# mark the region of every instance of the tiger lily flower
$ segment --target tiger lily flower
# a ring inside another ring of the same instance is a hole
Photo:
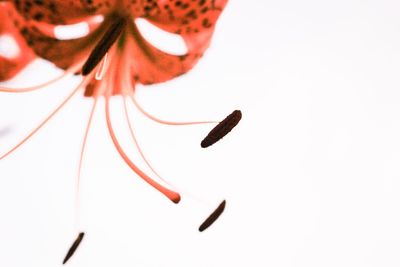
[[[78,185],[86,141],[98,98],[105,97],[105,117],[109,134],[116,149],[127,165],[141,178],[173,202],[178,203],[182,196],[176,191],[171,189],[169,183],[162,179],[147,161],[136,140],[127,109],[127,101],[131,101],[148,118],[162,124],[173,125],[186,125],[212,123],[219,123],[214,121],[186,122],[172,122],[159,119],[145,111],[135,98],[135,85],[147,85],[165,82],[184,74],[191,70],[203,55],[209,46],[219,17],[228,0],[71,0],[66,1],[48,0],[10,0],[0,2],[0,38],[11,38],[19,50],[13,55],[0,55],[0,81],[4,81],[12,78],[37,57],[47,60],[65,71],[63,75],[45,83],[24,88],[10,88],[0,87],[0,92],[9,92],[18,93],[38,90],[68,75],[82,75],[82,81],[62,102],[56,109],[52,112],[20,142],[0,156],[0,160],[9,155],[26,141],[44,125],[79,91],[83,91],[83,95],[94,99],[85,132],[79,163]],[[131,134],[143,159],[158,179],[156,180],[137,166],[129,157],[116,136],[110,114],[110,99],[113,95],[123,97],[126,117]],[[161,50],[144,37],[137,25],[137,19],[142,19],[164,31],[179,36],[183,41],[187,51],[179,56]],[[202,142],[202,147],[210,146],[232,130],[241,119],[241,112],[237,110],[216,126]],[[86,34],[78,38],[62,39],[57,36],[56,29],[61,25],[74,25],[82,22],[88,29]],[[66,262],[83,238],[84,234],[80,233],[64,262]],[[213,222],[212,218],[206,222],[207,227]],[[224,209],[219,207],[220,214]],[[206,229],[205,224],[201,229]]]

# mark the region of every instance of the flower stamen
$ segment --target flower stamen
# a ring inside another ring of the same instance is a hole
[[[84,235],[84,232],[80,232],[78,236],[74,242],[71,246],[66,255],[63,261],[63,264],[65,264],[73,255],[83,239]]]
[[[113,88],[117,82],[116,86],[120,86],[121,79],[114,80],[117,74],[117,68],[119,65],[116,61],[115,64],[110,64],[111,68],[104,83],[106,87],[105,98],[105,110],[106,122],[109,134],[115,147],[117,151],[128,166],[139,176],[147,183],[164,195],[168,198],[175,203],[179,203],[181,198],[179,193],[169,189],[155,181],[140,169],[129,157],[121,146],[115,133],[111,122],[110,109],[109,105],[111,94],[112,96]]]
[[[86,86],[87,82],[88,83],[90,79],[89,77],[84,79],[69,95],[68,95],[58,107],[54,110],[36,127],[24,138],[5,153],[4,154],[0,156],[0,161],[9,155],[22,145],[28,140],[46,124],[55,114],[59,112],[74,95],[78,92],[78,90]]]
[[[225,208],[226,204],[226,202],[227,201],[223,200],[214,212],[200,225],[199,230],[201,232],[202,232],[212,225],[220,216],[223,212]]]
[[[75,226],[78,230],[80,221],[79,217],[80,213],[80,192],[81,176],[81,172],[83,163],[83,159],[87,142],[88,136],[90,129],[97,104],[97,102],[98,98],[96,97],[92,106],[89,117],[86,127],[82,143],[79,159],[78,169],[77,174],[76,187],[75,208]]]
[[[68,69],[61,75],[52,79],[41,84],[36,85],[27,87],[20,88],[16,88],[0,87],[0,92],[13,93],[22,93],[29,92],[44,88],[61,80],[75,73],[81,68],[82,64],[82,62],[73,66]]]
[[[147,159],[147,158],[144,153],[140,146],[133,128],[129,114],[127,104],[127,99],[128,98],[124,97],[124,103],[123,101],[124,107],[124,111],[126,120],[130,134],[141,157],[145,163],[154,174],[161,180],[168,185],[172,187],[176,187],[170,183],[160,176],[160,175],[154,168]]]
[[[108,29],[92,51],[87,60],[82,68],[82,75],[86,75],[90,73],[100,62],[106,54],[110,48],[115,42],[121,34],[125,28],[127,23],[127,19],[120,17],[113,21]]]
[[[192,125],[205,124],[216,124],[219,122],[217,121],[198,121],[180,122],[168,121],[160,119],[149,113],[139,104],[135,97],[134,93],[130,93],[129,95],[132,101],[138,110],[142,113],[149,119],[158,123],[161,124],[176,126]]]
[[[205,137],[201,143],[201,147],[205,148],[210,146],[216,143],[217,142],[229,133],[240,121],[242,117],[242,114],[240,110],[235,110],[215,127],[211,130],[207,136]]]
[[[109,131],[110,136],[113,142],[116,149],[122,158],[129,167],[143,179],[143,180],[163,194],[173,202],[175,203],[179,203],[181,198],[178,193],[167,188],[158,183],[151,178],[135,165],[127,155],[123,149],[118,141],[118,139],[115,134],[110,118],[109,99],[108,95],[105,99],[105,110],[107,127]]]

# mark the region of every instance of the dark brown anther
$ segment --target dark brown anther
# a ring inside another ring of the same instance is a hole
[[[199,230],[201,232],[202,232],[212,225],[220,216],[223,212],[225,208],[226,204],[226,202],[224,199],[221,203],[213,213],[200,225]]]
[[[100,40],[95,47],[89,56],[87,60],[82,68],[82,75],[86,76],[98,65],[110,48],[115,42],[121,34],[125,28],[127,22],[125,18],[116,18],[111,24],[107,31]]]
[[[211,130],[207,136],[205,137],[201,143],[201,147],[205,148],[210,146],[214,144],[224,137],[226,135],[238,124],[242,117],[242,114],[240,110],[235,110],[215,127]]]
[[[85,233],[81,232],[76,239],[70,248],[68,252],[63,261],[63,264],[65,264],[73,255],[80,244],[84,236],[84,234]]]

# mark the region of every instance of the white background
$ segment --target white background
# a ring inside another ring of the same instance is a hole
[[[203,200],[198,201],[184,193],[181,204],[175,205],[144,183],[124,164],[115,151],[106,131],[102,100],[96,114],[90,135],[82,175],[81,228],[87,235],[68,266],[226,267],[231,266],[273,267],[284,266],[386,266],[400,266],[400,60],[400,2],[392,0],[284,1],[236,0],[229,3],[220,21],[211,47],[201,62],[186,76],[164,84],[138,89],[138,98],[147,110],[165,119],[176,120],[221,119],[239,107],[243,113],[242,123],[220,143],[205,150],[200,148],[199,143],[211,126],[169,127],[150,122],[133,109],[134,124],[144,151],[156,169],[177,186]],[[74,224],[74,192],[79,149],[92,100],[77,96],[44,128],[15,153],[0,162],[0,266],[15,267],[35,267],[60,266],[64,256],[77,234]],[[0,139],[1,151],[5,151],[43,118],[77,83],[79,79],[69,79],[40,92],[21,94],[1,94],[0,99],[0,125],[5,133]],[[10,84],[15,86],[41,81],[59,72],[43,62],[35,62]],[[130,155],[139,163],[122,116],[121,102],[116,99],[113,103],[113,120],[119,135]],[[224,197],[227,201],[226,213],[204,234],[197,231],[199,225]]]

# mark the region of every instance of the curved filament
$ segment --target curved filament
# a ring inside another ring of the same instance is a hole
[[[99,68],[96,73],[95,79],[98,80],[102,80],[103,77],[106,69],[107,67],[107,65],[108,53],[106,53],[101,62],[101,64]]]
[[[172,187],[177,188],[174,186],[159,175],[157,171],[155,170],[147,159],[142,150],[138,142],[132,126],[130,118],[127,107],[127,100],[124,96],[124,111],[126,119],[131,136],[137,148],[139,153],[146,164],[157,177],[165,183]]]
[[[146,182],[168,198],[175,203],[179,203],[180,199],[180,195],[176,192],[169,189],[163,186],[155,181],[146,174],[133,163],[127,155],[119,143],[116,136],[114,131],[112,125],[110,118],[109,103],[109,96],[106,96],[105,101],[105,110],[107,127],[109,131],[110,136],[113,142],[115,147],[122,158],[128,166]]]
[[[79,205],[80,201],[80,188],[81,172],[83,161],[84,154],[91,125],[93,117],[97,104],[97,100],[99,99],[96,97],[93,104],[86,127],[86,128],[82,144],[81,149],[78,168],[76,186],[76,201],[75,199],[76,205],[76,211],[75,220],[76,228],[78,228],[79,224],[79,213],[80,209]]]
[[[48,116],[21,141],[8,151],[0,157],[0,161],[9,155],[23,144],[30,138],[48,122],[58,111],[62,109],[65,105],[76,93],[76,92],[87,84],[89,79],[84,79],[63,101],[56,109],[51,112]]]
[[[216,121],[205,121],[185,122],[175,122],[163,120],[156,117],[150,114],[142,108],[142,107],[137,101],[135,97],[133,92],[131,90],[131,94],[130,92],[129,95],[132,101],[138,110],[145,115],[149,119],[161,124],[177,126],[189,125],[208,124],[214,124],[219,123]]]
[[[62,79],[77,72],[81,67],[82,62],[72,67],[67,70],[61,75],[49,81],[34,86],[19,88],[15,88],[1,87],[0,85],[0,92],[13,93],[22,93],[29,92],[44,88],[45,87],[57,82]]]
[[[172,184],[161,176],[154,168],[147,159],[147,158],[144,154],[143,150],[141,148],[134,132],[130,117],[128,112],[127,101],[126,97],[124,97],[124,107],[125,115],[130,133],[133,140],[136,146],[141,157],[145,163],[158,178],[166,184],[175,189],[179,191],[186,196],[187,196],[205,205],[210,205],[210,203],[206,203],[206,201],[200,197],[196,195],[195,195],[191,192],[184,191],[183,189]]]

